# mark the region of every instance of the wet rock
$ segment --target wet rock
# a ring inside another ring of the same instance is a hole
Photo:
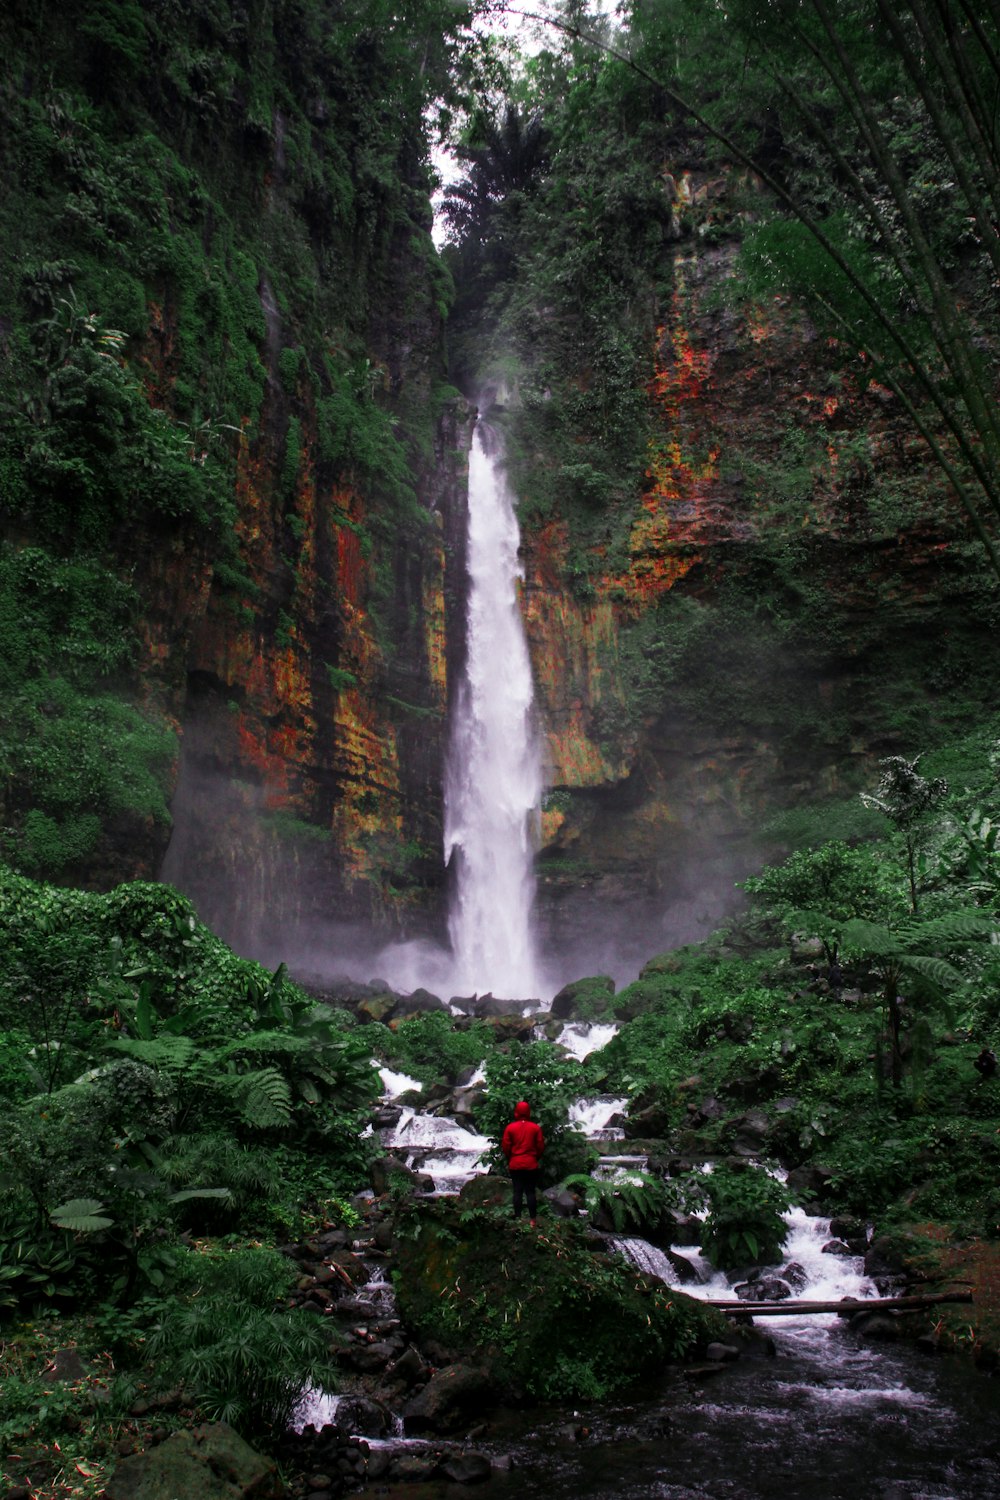
[[[397,1350],[393,1344],[382,1342],[351,1345],[339,1351],[338,1362],[347,1366],[361,1373],[371,1374],[383,1371],[395,1358]]]
[[[409,1387],[427,1380],[430,1372],[429,1368],[417,1350],[411,1345],[396,1359],[387,1372],[392,1379],[401,1381]]]
[[[404,1453],[392,1458],[389,1471],[391,1478],[406,1482],[417,1482],[430,1479],[438,1468],[437,1456],[412,1453]]]
[[[666,1101],[650,1104],[636,1112],[628,1114],[624,1128],[626,1136],[631,1139],[661,1139],[669,1135],[672,1129],[672,1108]]]
[[[476,1014],[482,1019],[501,1019],[506,1018],[529,1019],[533,1026],[537,1018],[533,1016],[525,1018],[523,1014],[526,1007],[531,1006],[531,1001],[498,998],[490,994],[479,997],[476,1006]]]
[[[669,1248],[662,1251],[670,1265],[672,1273],[670,1284],[680,1286],[695,1283],[701,1284],[702,1278],[697,1269],[689,1259]]]
[[[514,1041],[530,1041],[536,1024],[535,1016],[512,1015],[488,1016],[484,1018],[493,1032],[498,1044]]]
[[[446,1113],[468,1128],[474,1123],[475,1112],[485,1096],[485,1087],[481,1083],[472,1086],[453,1090],[448,1097]]]
[[[403,1111],[402,1105],[397,1104],[383,1105],[373,1112],[371,1120],[375,1130],[390,1129],[398,1123]]]
[[[432,1179],[409,1168],[401,1158],[390,1155],[375,1159],[369,1169],[369,1179],[376,1194],[381,1197],[392,1187],[405,1184],[408,1190],[415,1193],[433,1191]]]
[[[434,1011],[447,1011],[448,1007],[445,1001],[438,996],[423,988],[418,988],[410,994],[399,998],[396,1007],[395,1016],[404,1017]]]
[[[571,1192],[565,1189],[557,1188],[549,1188],[543,1192],[542,1196],[557,1217],[570,1218],[576,1218],[580,1208],[580,1200]]]
[[[360,1022],[385,1023],[395,1015],[398,997],[389,991],[375,995],[365,996],[357,1002],[355,1014]]]
[[[505,1177],[492,1173],[484,1173],[470,1178],[460,1191],[459,1198],[464,1207],[498,1206],[510,1201],[511,1190],[509,1180]]]
[[[739,1348],[733,1345],[726,1344],[716,1341],[708,1344],[705,1353],[707,1360],[714,1362],[734,1362],[742,1356]]]
[[[754,1157],[760,1154],[766,1142],[770,1129],[770,1123],[766,1115],[760,1110],[749,1110],[745,1114],[727,1122],[726,1128],[731,1133],[731,1150],[740,1157]]]
[[[831,1239],[824,1244],[821,1249],[821,1253],[826,1254],[843,1257],[851,1257],[853,1253],[848,1245],[842,1239]]]
[[[867,1242],[867,1231],[866,1226],[862,1220],[851,1216],[836,1216],[830,1220],[830,1235],[845,1241],[860,1240]]]
[[[781,1268],[780,1275],[792,1288],[795,1293],[802,1292],[808,1284],[808,1274],[799,1262],[789,1262]]]
[[[891,1281],[904,1275],[906,1267],[905,1249],[900,1241],[888,1235],[876,1236],[868,1248],[865,1257],[865,1273],[877,1281]]]
[[[343,1396],[337,1406],[335,1425],[338,1431],[346,1437],[383,1437],[392,1430],[392,1414],[382,1402],[361,1394]]]
[[[833,1170],[819,1164],[795,1168],[789,1172],[786,1179],[786,1187],[793,1196],[800,1200],[814,1200],[821,1202],[834,1175]]]
[[[850,1320],[851,1329],[866,1338],[881,1341],[897,1341],[901,1335],[900,1321],[887,1312],[862,1312],[854,1313]]]
[[[756,1301],[767,1302],[788,1300],[792,1295],[792,1288],[788,1282],[781,1277],[774,1275],[769,1275],[738,1284],[734,1289],[737,1297],[742,1301],[754,1302]]]
[[[117,1467],[105,1491],[108,1500],[175,1500],[179,1496],[197,1496],[199,1500],[277,1500],[285,1494],[274,1463],[255,1451],[225,1423],[215,1423],[177,1432],[153,1449],[123,1460]]]
[[[456,1430],[471,1418],[480,1414],[493,1395],[492,1384],[486,1371],[478,1367],[457,1362],[436,1373],[420,1393],[409,1401],[403,1413],[404,1430],[408,1433],[431,1432],[444,1433]]]
[[[469,1484],[483,1482],[491,1477],[492,1467],[489,1457],[479,1452],[471,1451],[450,1454],[441,1465],[441,1474],[456,1483]]]
[[[659,1248],[668,1249],[672,1246],[693,1247],[700,1245],[704,1230],[704,1224],[696,1216],[682,1213],[673,1209],[666,1209],[654,1224],[647,1225],[643,1234],[648,1240]],[[650,1160],[649,1171],[656,1171],[654,1163]]]
[[[388,1448],[370,1450],[367,1457],[366,1470],[366,1476],[369,1483],[383,1478],[388,1475],[394,1457]]]

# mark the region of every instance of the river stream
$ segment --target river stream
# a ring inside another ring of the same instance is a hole
[[[561,1407],[484,1413],[484,1427],[470,1444],[496,1464],[492,1478],[478,1489],[489,1500],[710,1500],[1000,1500],[1000,1383],[958,1357],[927,1354],[909,1344],[868,1340],[833,1314],[754,1319],[761,1338],[733,1362],[671,1369],[636,1393],[579,1408]],[[424,1116],[408,1108],[383,1136],[387,1145],[410,1153],[412,1164],[434,1176],[436,1192],[457,1192],[488,1143],[447,1118]],[[805,1280],[794,1295],[813,1301],[878,1295],[858,1258],[823,1252],[830,1238],[829,1221],[790,1210],[783,1262],[796,1262]],[[626,1101],[607,1098],[578,1102],[572,1116],[596,1143],[621,1137],[610,1122]],[[674,1248],[691,1263],[697,1279],[683,1288],[688,1295],[732,1299],[732,1285],[689,1246]],[[378,1485],[381,1500],[455,1500],[466,1491],[459,1485],[436,1482]],[[677,1278],[663,1252],[634,1235],[611,1241],[636,1264],[674,1283]],[[414,1083],[401,1075],[384,1076],[389,1096]],[[396,1438],[390,1442],[418,1450],[427,1444]]]

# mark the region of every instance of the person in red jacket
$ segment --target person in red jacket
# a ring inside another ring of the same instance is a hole
[[[524,1199],[526,1196],[531,1227],[535,1227],[537,1208],[536,1186],[540,1159],[545,1149],[545,1140],[541,1127],[530,1119],[530,1108],[527,1102],[522,1100],[515,1105],[514,1118],[505,1128],[501,1143],[501,1148],[510,1168],[513,1192],[513,1212],[515,1220],[520,1217]]]

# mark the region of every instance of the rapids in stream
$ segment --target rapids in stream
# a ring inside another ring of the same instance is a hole
[[[908,1344],[867,1340],[834,1314],[754,1319],[762,1339],[731,1363],[671,1369],[639,1391],[577,1409],[556,1407],[488,1412],[473,1444],[498,1466],[478,1492],[495,1500],[715,1500],[997,1500],[1000,1495],[1000,1383],[955,1357],[927,1355]],[[434,1178],[436,1192],[455,1192],[473,1171],[488,1142],[452,1121],[404,1108],[397,1123],[383,1132],[384,1142]],[[796,1296],[814,1301],[877,1295],[860,1258],[823,1252],[830,1239],[830,1221],[791,1209],[782,1263],[797,1262],[806,1280]],[[608,1097],[577,1101],[571,1116],[595,1143],[622,1138],[612,1122],[627,1101]],[[665,1253],[637,1236],[609,1237],[609,1247],[675,1285],[677,1276]],[[732,1284],[690,1247],[674,1247],[692,1266],[697,1279],[683,1287],[688,1296],[732,1298]],[[378,1485],[380,1500],[456,1500],[465,1492],[454,1484],[432,1482]],[[389,1098],[414,1082],[391,1073],[385,1079]],[[384,1441],[419,1450],[427,1443],[398,1437]],[[587,1046],[586,1028],[582,1026],[573,1046]]]

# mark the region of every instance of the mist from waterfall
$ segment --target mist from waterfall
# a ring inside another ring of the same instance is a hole
[[[534,720],[531,664],[518,599],[518,586],[523,574],[518,558],[519,530],[504,464],[500,433],[481,420],[476,425],[469,461],[467,643],[465,671],[454,698],[445,787],[445,857],[454,870],[449,925],[457,990],[530,998],[541,993],[533,928],[534,877],[533,858],[542,787],[540,755]]]

